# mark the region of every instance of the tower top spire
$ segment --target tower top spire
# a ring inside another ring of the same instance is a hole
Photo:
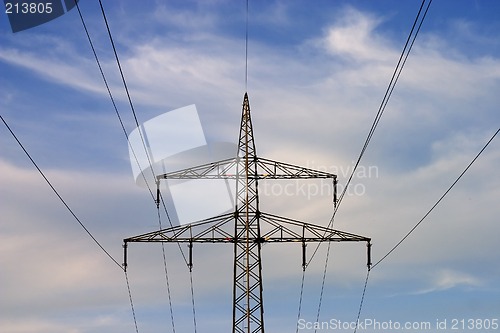
[[[240,130],[238,145],[238,156],[242,157],[246,157],[250,158],[256,156],[256,151],[254,139],[249,100],[247,91],[245,92],[243,102]]]

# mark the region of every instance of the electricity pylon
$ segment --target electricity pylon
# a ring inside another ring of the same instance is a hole
[[[311,242],[366,242],[368,251],[367,265],[371,266],[370,253],[370,238],[357,235],[262,212],[259,208],[258,182],[262,180],[277,179],[333,179],[333,200],[336,204],[336,195],[337,176],[333,174],[262,158],[257,156],[255,147],[248,96],[246,92],[244,97],[237,153],[236,157],[164,174],[157,176],[158,195],[157,204],[159,204],[159,188],[160,180],[169,179],[231,179],[236,181],[235,211],[196,222],[160,230],[124,239],[124,267],[127,268],[127,244],[133,242],[167,242],[188,243],[190,252],[188,266],[192,269],[192,243],[234,243],[233,314],[233,333],[264,333],[264,318],[261,249],[263,244],[273,242],[298,242],[302,244],[302,264],[304,271],[307,265],[306,254],[306,243]]]

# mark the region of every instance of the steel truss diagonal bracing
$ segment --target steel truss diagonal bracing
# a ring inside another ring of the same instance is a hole
[[[333,202],[336,203],[337,175],[258,157],[256,152],[248,96],[245,92],[236,157],[164,174],[157,176],[158,189],[161,180],[188,179],[231,179],[236,181],[235,211],[188,224],[176,226],[124,239],[125,258],[123,266],[127,267],[127,243],[138,242],[173,242],[190,244],[190,250],[193,243],[221,243],[232,244],[234,251],[233,306],[233,333],[264,333],[264,317],[261,250],[264,243],[297,242],[302,244],[303,250],[302,267],[306,269],[306,242],[367,242],[367,265],[371,266],[370,253],[370,238],[357,235],[310,223],[303,222],[263,212],[259,208],[259,182],[269,179],[332,179],[333,189]],[[191,256],[188,266],[192,266]]]

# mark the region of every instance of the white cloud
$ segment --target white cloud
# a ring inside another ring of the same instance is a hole
[[[80,66],[75,60],[74,54],[64,59],[67,56],[66,51],[56,57],[42,57],[38,54],[31,52],[26,52],[11,48],[0,50],[0,59],[12,65],[19,66],[29,70],[43,77],[44,79],[64,85],[69,85],[76,88],[96,93],[103,91],[95,83],[94,78],[97,76],[88,76],[94,73],[94,65],[86,59],[80,58]]]
[[[356,62],[369,62],[388,63],[392,64],[392,59],[398,54],[391,45],[388,40],[376,32],[376,28],[383,20],[366,13],[361,12],[351,7],[347,7],[338,17],[338,21],[332,26],[327,29],[326,37],[320,42],[331,54],[340,56]]]
[[[8,304],[2,302],[1,306],[10,312],[23,308],[31,308],[41,312],[59,310],[69,305],[74,307],[87,306],[99,300],[103,302],[113,302],[121,296],[112,287],[120,277],[120,270],[110,265],[110,261],[66,210],[35,170],[23,170],[2,161],[0,164],[1,176],[0,180],[5,194],[10,200],[2,201],[1,208],[4,217],[0,256],[0,260],[4,266],[9,267],[4,273],[5,297],[10,300]],[[116,181],[115,186],[111,185],[114,181],[96,174],[88,174],[49,170],[44,172],[79,218],[94,235],[117,259],[121,261],[120,238],[110,233],[110,226],[102,225],[104,221],[99,219],[113,217],[120,219],[120,214],[96,209],[98,202],[107,201],[111,208],[116,204],[112,198],[118,188],[124,194],[134,188],[121,185],[122,181]],[[111,292],[104,294],[100,291],[109,287]],[[52,308],[46,308],[46,302],[51,304]],[[114,249],[110,241],[115,242]],[[93,298],[88,297],[94,292]],[[125,229],[125,224],[120,228]]]
[[[417,294],[423,294],[427,293],[443,291],[454,288],[476,288],[480,287],[484,285],[484,281],[478,277],[468,273],[450,269],[441,269],[430,274],[432,280],[428,282],[430,282],[431,286],[423,290],[417,292]]]
[[[449,270],[444,270],[439,272],[435,281],[436,288],[443,290],[455,287],[460,285],[471,286],[479,286],[482,284],[480,279],[468,274]]]

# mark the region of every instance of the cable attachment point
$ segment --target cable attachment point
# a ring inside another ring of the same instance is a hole
[[[337,207],[337,187],[338,181],[336,175],[333,179],[333,200],[334,208],[336,211]]]
[[[307,267],[308,263],[307,264],[306,249],[307,245],[305,239],[305,226],[303,226],[302,231],[302,265],[303,271],[305,271]]]
[[[302,265],[303,271],[305,271],[307,267],[306,253],[306,249],[307,245],[305,241],[303,241],[302,244]]]
[[[127,242],[124,242],[123,246],[124,252],[124,260],[122,266],[124,271],[126,272],[127,270],[127,249],[128,245]]]
[[[371,246],[372,246],[370,241],[368,241],[367,244],[367,263],[368,271],[370,271],[372,266],[371,257]]]
[[[156,181],[157,190],[156,193],[156,198],[155,202],[157,207],[157,209],[159,209],[160,203],[161,194],[160,191],[160,182],[158,178]]]
[[[192,254],[192,250],[193,246],[192,239],[189,243],[188,247],[189,249],[189,254],[188,267],[190,272],[192,272],[193,265]]]

